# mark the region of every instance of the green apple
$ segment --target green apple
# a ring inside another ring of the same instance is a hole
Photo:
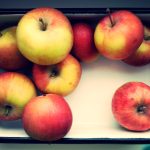
[[[41,65],[46,65],[55,64],[61,61],[67,56],[71,49],[73,45],[73,34],[72,27],[69,20],[68,19],[63,13],[56,9],[52,8],[36,8],[26,13],[20,20],[18,24],[17,31],[17,40],[20,51],[23,55],[24,56],[32,62]]]
[[[24,107],[30,99],[36,96],[36,90],[34,85],[30,79],[26,76],[20,73],[12,72],[4,72],[0,74],[0,120],[16,120],[21,118],[22,116],[22,112],[24,108]]]

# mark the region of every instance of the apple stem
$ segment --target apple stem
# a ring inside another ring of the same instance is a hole
[[[41,27],[40,25],[42,31],[45,31],[47,28],[47,23],[45,22],[44,21],[42,18],[39,18],[39,22],[41,23]]]
[[[108,8],[107,7],[106,11],[110,20],[111,24],[111,26],[112,28],[115,24],[111,16],[110,9]]]
[[[12,107],[8,105],[6,105],[5,108],[4,114],[5,116],[9,116],[10,113],[12,109]]]

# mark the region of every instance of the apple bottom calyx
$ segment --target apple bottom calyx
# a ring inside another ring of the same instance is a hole
[[[147,107],[145,105],[141,104],[139,104],[136,109],[136,112],[139,114],[145,114],[147,109]]]
[[[10,115],[13,108],[11,108],[13,107],[9,105],[5,105],[4,108],[4,116],[9,116]]]
[[[59,74],[59,70],[57,66],[55,65],[54,65],[50,68],[49,73],[49,77],[57,77]]]

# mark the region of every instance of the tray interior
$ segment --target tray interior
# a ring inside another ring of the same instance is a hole
[[[65,138],[100,138],[98,139],[105,138],[149,138],[149,131],[145,132],[134,132],[128,131],[119,126],[115,120],[112,114],[111,107],[111,103],[112,97],[116,89],[123,84],[130,81],[140,81],[149,84],[150,78],[150,64],[146,65],[142,67],[133,67],[128,65],[121,61],[115,61],[109,60],[101,56],[100,56],[98,60],[91,63],[85,64],[86,63],[81,63],[83,71],[81,80],[77,88],[69,95],[65,97],[70,106],[72,110],[73,114],[73,123],[71,129]],[[0,137],[29,137],[24,131],[22,127],[21,120],[16,121],[6,122],[4,121],[0,121]],[[88,13],[84,14],[80,13],[76,14],[70,13],[66,14],[69,18],[72,24],[76,22],[85,22],[89,23],[94,27],[99,20],[104,16],[104,14]],[[6,15],[0,15],[0,27],[1,29],[9,26],[16,25],[22,14],[8,14]],[[138,16],[139,16],[145,25],[149,23],[150,14],[140,14],[139,12]]]

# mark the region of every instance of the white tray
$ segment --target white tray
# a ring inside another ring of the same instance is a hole
[[[111,104],[113,95],[116,89],[126,82],[133,81],[139,81],[150,85],[150,64],[142,67],[133,67],[128,65],[121,61],[117,61],[109,60],[101,56],[100,56],[98,60],[91,63],[82,63],[82,76],[79,84],[77,88],[69,96],[65,97],[71,108],[73,115],[73,123],[71,129],[68,133],[63,139],[56,141],[56,143],[83,143],[87,142],[92,143],[119,143],[141,143],[150,142],[150,131],[142,132],[132,132],[120,127],[114,118],[112,112]],[[9,122],[0,121],[0,142],[21,142],[38,143],[39,141],[34,140],[28,137],[28,136],[24,131],[22,127],[21,120]],[[16,22],[20,17],[21,15],[14,14],[16,15],[1,15],[0,18],[3,21],[7,23]],[[102,14],[81,14],[78,15],[73,14],[75,20],[80,19],[83,17],[89,21],[88,15],[93,19],[103,15]],[[146,20],[148,20],[147,14],[140,14]]]

